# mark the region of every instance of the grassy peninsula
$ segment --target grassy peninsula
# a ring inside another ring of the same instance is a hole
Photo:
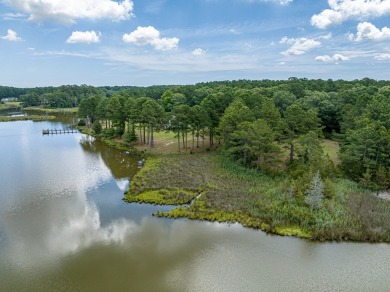
[[[161,204],[178,204],[177,208],[169,212],[155,215],[175,218],[179,217],[224,222],[240,222],[245,226],[262,229],[269,232],[321,240],[390,241],[390,122],[390,81],[364,79],[351,81],[315,80],[290,78],[286,80],[244,80],[202,83],[193,85],[140,88],[126,88],[115,93],[109,91],[61,100],[60,95],[23,96],[24,102],[31,101],[30,105],[69,104],[79,101],[79,117],[99,138],[116,147],[135,147],[149,154],[145,166],[134,179],[125,201]]]
[[[50,116],[32,115],[28,115],[26,116],[0,116],[0,122],[4,122],[21,121],[25,121],[29,120],[34,121],[42,121],[55,119],[55,116]]]
[[[77,113],[78,111],[78,107],[66,108],[48,108],[37,106],[39,107],[33,106],[29,106],[31,107],[25,107],[24,110],[32,112],[45,113],[55,114],[64,113]]]
[[[145,165],[132,180],[131,187],[126,194],[125,201],[159,204],[174,204],[178,207],[169,212],[157,212],[157,216],[173,218],[183,217],[202,220],[224,222],[238,222],[247,227],[258,228],[268,232],[284,235],[289,235],[318,240],[390,241],[390,202],[376,197],[352,181],[344,179],[335,179],[330,183],[334,193],[332,197],[326,198],[322,208],[311,210],[296,196],[289,194],[289,186],[291,182],[287,176],[283,175],[272,177],[258,171],[239,166],[225,157],[214,152],[204,153],[155,155],[147,158]]]

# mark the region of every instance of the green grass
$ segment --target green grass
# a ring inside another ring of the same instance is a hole
[[[171,131],[162,131],[158,132],[154,132],[154,141],[155,147],[151,148],[147,145],[140,145],[136,143],[134,145],[137,149],[148,152],[154,154],[174,154],[178,153],[178,142],[177,137],[175,133]],[[203,140],[199,139],[199,147],[196,147],[196,136],[194,143],[194,150],[192,150],[192,136],[189,132],[187,143],[187,149],[183,149],[182,137],[180,141],[181,153],[198,152],[202,152],[202,141]],[[205,139],[204,148],[210,148],[208,139]],[[138,131],[136,135],[139,135]]]
[[[173,190],[164,189],[155,190],[145,191],[136,196],[128,196],[125,201],[129,203],[136,202],[142,203],[146,203],[160,205],[177,205],[188,204],[197,196],[197,192],[190,191],[177,189]]]
[[[16,116],[12,117],[8,116],[0,116],[0,122],[5,122],[20,121],[24,121],[28,120],[35,121],[42,121],[55,119],[55,116],[47,116],[33,115],[30,115],[26,116]]]
[[[339,143],[334,141],[325,139],[322,144],[325,155],[328,155],[330,159],[335,165],[339,165],[341,162],[341,160],[339,156],[339,152],[340,148]]]
[[[21,103],[19,102],[3,102],[5,103],[0,103],[0,110],[5,110],[10,109],[19,108]]]
[[[53,108],[35,107],[27,107],[23,109],[25,110],[38,112],[51,113],[77,113],[78,111],[78,107],[68,108]]]

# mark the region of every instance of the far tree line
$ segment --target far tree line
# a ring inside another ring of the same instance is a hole
[[[339,172],[369,187],[379,189],[388,189],[390,184],[390,82],[366,78],[352,81],[338,80],[311,80],[303,78],[291,78],[287,80],[244,80],[211,82],[180,86],[124,87],[67,86],[24,89],[0,87],[0,98],[17,97],[25,106],[62,107],[79,107],[79,115],[89,122],[97,134],[112,137],[120,136],[128,143],[142,143],[154,147],[154,132],[170,130],[176,133],[179,152],[197,148],[205,151],[219,144],[230,158],[245,166],[258,168],[272,172],[286,168],[293,175],[298,175],[311,169],[320,169],[322,175],[332,172]],[[340,168],[335,168],[324,153],[320,143],[323,138],[331,139],[340,142]]]

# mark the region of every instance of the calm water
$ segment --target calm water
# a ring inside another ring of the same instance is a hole
[[[65,128],[60,119],[53,122],[24,122],[0,123],[0,291],[390,291],[390,244],[315,243],[288,237],[271,236],[235,225],[159,219],[150,216],[158,207],[123,203],[121,199],[130,179],[137,172],[137,160],[124,152],[111,149],[81,134],[42,136],[41,131],[45,128]]]

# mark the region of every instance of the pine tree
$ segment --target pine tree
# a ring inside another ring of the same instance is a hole
[[[310,206],[311,211],[312,211],[319,208],[324,198],[324,184],[321,178],[320,172],[318,170],[316,174],[313,178],[310,187],[306,190],[305,194],[306,194],[305,202]]]

